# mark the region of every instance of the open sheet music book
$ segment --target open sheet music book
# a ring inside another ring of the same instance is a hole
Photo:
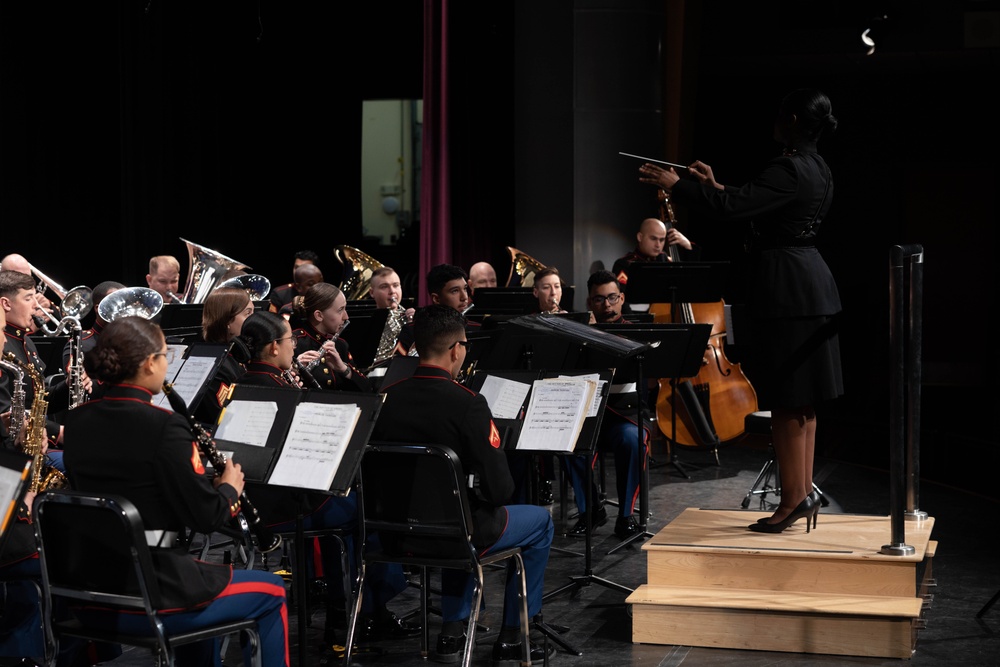
[[[540,379],[533,382],[531,395],[517,444],[517,450],[538,450],[570,452],[574,450],[585,420],[592,406],[599,384],[592,379],[580,376]]]
[[[202,397],[207,383],[217,370],[227,350],[227,346],[220,344],[199,343],[191,345],[179,344],[168,344],[168,349],[172,350],[173,360],[169,363],[166,376],[177,395],[183,398],[189,410],[193,410]],[[168,410],[172,408],[165,394],[161,393],[153,398],[153,404]]]
[[[268,479],[269,484],[326,491],[331,488],[363,410],[356,404],[302,401],[295,405],[289,428],[284,437],[283,445]],[[216,439],[262,448],[266,446],[279,412],[278,404],[270,401],[234,399],[227,407],[215,434]]]

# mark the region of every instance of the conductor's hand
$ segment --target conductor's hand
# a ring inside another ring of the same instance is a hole
[[[666,169],[659,166],[649,163],[645,163],[639,168],[640,174],[639,182],[655,185],[670,193],[673,186],[680,179],[673,167]]]
[[[236,489],[237,493],[242,495],[244,488],[244,475],[240,464],[234,463],[232,459],[229,459],[221,475],[216,477],[214,481],[217,488],[221,483],[227,483]]]
[[[689,166],[689,173],[703,185],[709,185],[720,190],[724,189],[723,185],[715,181],[714,175],[711,167],[700,161],[696,161]]]

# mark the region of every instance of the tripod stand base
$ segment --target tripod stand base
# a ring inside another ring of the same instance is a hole
[[[583,652],[573,646],[560,637],[560,634],[569,630],[569,628],[562,626],[555,626],[545,623],[540,613],[533,620],[532,624],[534,628],[567,652],[577,656],[582,656]]]

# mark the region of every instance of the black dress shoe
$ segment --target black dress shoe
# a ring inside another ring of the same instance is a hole
[[[509,643],[498,641],[493,645],[492,658],[492,667],[519,667],[522,663],[523,651],[521,642]],[[550,659],[555,652],[555,644],[538,645],[531,642],[529,652],[532,664],[542,664],[545,660]]]
[[[456,663],[461,660],[466,640],[466,634],[458,637],[441,634],[439,633],[436,646],[434,650],[430,652],[430,659],[435,662],[447,664]]]
[[[626,517],[619,516],[616,521],[614,533],[619,539],[624,540],[640,532],[640,527],[633,516],[631,515]]]
[[[358,619],[355,635],[358,641],[365,642],[376,641],[382,639],[398,639],[412,637],[419,635],[422,629],[420,625],[411,623],[390,612],[387,616],[377,619],[365,616]]]
[[[587,532],[586,512],[580,514],[579,519],[573,527],[567,534],[571,536],[585,536]],[[601,506],[593,511],[592,525],[595,528],[602,526],[607,523],[608,517],[607,512],[605,507]]]

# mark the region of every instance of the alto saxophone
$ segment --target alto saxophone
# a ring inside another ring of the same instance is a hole
[[[0,360],[0,368],[6,369],[12,373],[11,404],[9,431],[16,446],[21,447],[23,436],[22,430],[25,422],[25,404],[24,371],[17,359],[11,352],[6,352]]]
[[[65,488],[69,486],[66,476],[60,471],[47,463],[44,451],[48,436],[45,428],[48,404],[46,391],[41,373],[31,364],[23,364],[19,363],[32,381],[34,395],[31,407],[27,417],[23,451],[33,458],[32,473],[29,490],[36,493],[51,489]]]
[[[406,311],[393,297],[392,301],[394,305],[389,311],[373,361],[373,366],[392,357],[395,351],[399,334],[405,323],[405,317]]]

